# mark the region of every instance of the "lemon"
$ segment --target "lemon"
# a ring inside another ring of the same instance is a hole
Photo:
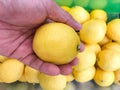
[[[8,58],[8,57],[1,55],[0,56],[0,62],[3,62],[7,60]]]
[[[94,75],[94,80],[96,83],[97,84],[102,87],[106,87],[112,85],[114,83],[115,77],[115,76],[113,71],[105,71],[97,67],[96,70],[95,77]]]
[[[119,40],[120,36],[120,29],[119,31],[120,27],[120,24],[119,26],[120,22],[120,19],[115,19],[111,20],[109,23],[108,21],[107,28],[107,33],[106,33],[109,38],[115,41],[116,41],[120,42],[120,38]]]
[[[73,75],[76,81],[83,83],[87,82],[93,79],[95,74],[95,67],[93,66],[91,67],[90,67],[82,71],[79,71],[73,70]]]
[[[89,3],[90,0],[74,0],[74,4],[78,6],[85,7],[87,7]]]
[[[94,52],[95,52],[96,56],[101,50],[101,48],[99,44],[97,43],[93,43],[95,44],[85,44],[85,48]]]
[[[69,12],[70,8],[67,6],[61,6],[62,9],[68,12]]]
[[[33,40],[33,48],[38,57],[42,59],[44,61],[52,63],[59,65],[68,63],[72,61],[76,56],[79,50],[78,49],[78,48],[80,44],[80,39],[78,35],[74,30],[74,29],[67,25],[62,23],[50,23],[46,24],[42,26],[37,30]]]
[[[115,74],[115,79],[114,83],[118,85],[120,85],[120,69],[118,69],[114,72]]]
[[[93,9],[102,9],[106,7],[108,0],[90,0],[89,5],[90,8]]]
[[[84,23],[80,32],[80,35],[79,35],[81,39],[81,41],[82,41],[89,44],[97,43],[103,40],[105,36],[106,32],[106,23],[104,21],[96,19],[92,19],[90,20],[89,20]]]
[[[3,82],[7,83],[11,83],[16,81],[22,76],[24,67],[24,64],[15,59],[9,59],[5,61],[1,64],[0,68],[1,66],[0,71],[0,78]]]
[[[0,77],[0,79],[0,84],[2,81]],[[1,64],[3,63],[0,63],[0,67],[1,69]]]
[[[75,79],[74,78],[72,73],[68,75],[66,75],[67,82],[71,82]]]
[[[72,7],[69,11],[69,13],[79,24],[80,22],[80,24],[85,22],[90,19],[90,15],[89,12],[82,7],[78,6],[76,6]]]
[[[65,88],[67,83],[66,84],[67,80],[66,82],[66,76],[64,76],[60,74],[55,76],[51,76],[41,73],[40,73],[38,77],[39,79],[40,86],[41,86],[43,90],[63,90]]]
[[[109,37],[105,35],[104,39],[101,41],[99,43],[100,46],[104,46],[106,44],[110,42],[111,42],[113,41],[109,38],[107,38]]]
[[[39,71],[36,70],[28,66],[26,66],[25,69],[25,74],[24,75],[27,82],[32,83],[39,83],[38,77]]]
[[[114,71],[118,69],[119,67],[120,69],[120,53],[116,52],[116,51],[108,49],[106,49],[102,50],[100,53],[99,51],[98,57],[98,61],[97,62],[99,67],[106,71]]]
[[[95,52],[91,51],[87,49],[86,49],[82,52],[78,53],[77,57],[78,59],[78,64],[74,66],[73,65],[73,69],[77,70],[78,71],[82,71],[94,65],[96,61],[96,56]]]
[[[93,19],[98,19],[102,20],[106,22],[107,20],[107,12],[103,11],[105,10],[99,9],[94,9],[96,10],[92,10],[90,13],[90,18]]]
[[[25,79],[25,74],[23,73],[21,77],[20,77],[18,81],[23,82],[27,82],[26,77]]]
[[[119,44],[116,42],[110,42],[106,44],[101,48],[104,49],[109,49],[120,52],[120,44]]]

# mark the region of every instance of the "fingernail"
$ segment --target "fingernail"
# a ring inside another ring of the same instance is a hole
[[[82,42],[80,45],[80,52],[83,52],[85,48],[84,44]]]
[[[78,23],[75,23],[75,29],[76,31],[80,31],[80,30],[82,27],[82,25]]]

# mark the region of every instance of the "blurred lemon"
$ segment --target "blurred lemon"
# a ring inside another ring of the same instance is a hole
[[[38,77],[39,77],[39,81],[40,85],[41,86],[43,90],[63,90],[66,86],[66,81],[67,83],[66,78],[66,76],[61,75],[51,76],[41,73],[40,73]]]
[[[106,32],[106,23],[104,21],[96,19],[92,19],[90,20],[89,20],[84,23],[80,32],[80,36],[81,40],[82,41],[89,44],[97,43],[103,40],[105,36]]]
[[[68,63],[72,61],[76,56],[79,51],[78,46],[79,48],[80,43],[80,39],[78,35],[74,30],[74,29],[67,25],[62,23],[50,23],[46,24],[42,26],[37,30],[33,40],[33,48],[38,57],[42,59],[44,61],[52,63],[59,65]]]
[[[118,85],[120,85],[120,69],[118,69],[114,72],[115,74],[115,79],[114,83]]]
[[[0,78],[3,82],[7,83],[11,83],[16,81],[19,80],[20,77],[22,76],[24,68],[24,64],[15,59],[9,59],[5,61],[1,64],[0,69]]]
[[[101,50],[101,48],[99,44],[97,43],[93,43],[95,44],[85,44],[85,48],[90,50],[94,52],[95,52],[96,56]]]
[[[112,85],[114,83],[115,77],[114,72],[112,71],[105,71],[97,67],[96,70],[95,77],[94,75],[94,80],[98,85],[102,87],[106,87]]]
[[[2,81],[0,77],[0,79],[0,84]],[[1,69],[1,64],[3,63],[0,63],[0,67]]]
[[[96,10],[92,10],[90,13],[90,18],[93,19],[98,19],[102,20],[106,22],[107,18],[107,14],[104,10],[100,9],[94,9]]]
[[[93,79],[95,74],[95,67],[93,66],[91,67],[90,67],[82,71],[73,70],[73,75],[76,81],[83,83],[87,82]]]
[[[0,62],[3,62],[7,60],[8,58],[8,57],[1,55],[0,56]]]
[[[99,67],[106,71],[114,71],[118,69],[119,67],[120,69],[120,53],[117,52],[113,50],[107,49],[102,50],[101,53],[100,51],[98,55],[98,59],[97,63]]]
[[[119,31],[120,27],[120,19],[115,19],[111,20],[109,23],[108,21],[107,28],[107,33],[106,33],[109,38],[115,41],[116,41],[120,42],[120,38],[119,40],[120,36],[120,29]]]
[[[90,8],[93,9],[102,9],[106,7],[108,0],[90,0],[89,5]]]
[[[101,41],[99,43],[100,46],[104,46],[106,44],[110,42],[111,42],[113,41],[109,38],[107,38],[109,37],[105,35],[104,39]]]
[[[79,52],[77,56],[78,60],[78,64],[74,66],[73,65],[73,69],[77,70],[78,71],[82,71],[94,65],[96,61],[96,55],[94,51],[91,51],[87,49],[86,48],[83,52]]]
[[[90,15],[89,12],[82,7],[78,6],[76,6],[72,7],[69,11],[69,14],[79,23],[81,24],[85,22],[90,19]]]
[[[38,77],[39,71],[36,70],[28,66],[26,66],[25,69],[25,74],[24,75],[27,82],[32,83],[39,83]]]
[[[101,48],[104,49],[109,49],[120,52],[120,44],[119,44],[116,42],[110,42],[106,44]]]
[[[69,12],[70,8],[67,6],[61,6],[62,9],[68,12]]]
[[[21,77],[20,77],[18,81],[23,82],[27,82],[27,80],[26,80],[24,72],[23,73]]]
[[[74,0],[74,4],[77,6],[86,7],[88,6],[90,0]]]
[[[74,78],[72,73],[68,75],[65,75],[67,79],[67,82],[71,82],[75,79]]]

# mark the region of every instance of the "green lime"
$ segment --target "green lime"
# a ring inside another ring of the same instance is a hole
[[[91,0],[89,3],[89,7],[92,9],[101,9],[105,8],[107,4],[107,0]]]
[[[86,7],[87,7],[90,0],[74,0],[74,4],[79,6]]]
[[[53,0],[60,6],[70,6],[72,4],[73,0]]]

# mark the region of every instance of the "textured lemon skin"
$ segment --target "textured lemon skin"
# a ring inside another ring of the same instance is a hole
[[[74,30],[74,29],[69,26],[65,24],[59,23],[48,23],[50,24],[46,24],[40,27],[37,31],[34,38],[33,43],[33,48],[38,57],[42,59],[44,61],[52,63],[59,65],[68,63],[72,61],[76,56],[78,52],[77,47],[79,46],[80,42],[79,36],[77,34]]]

